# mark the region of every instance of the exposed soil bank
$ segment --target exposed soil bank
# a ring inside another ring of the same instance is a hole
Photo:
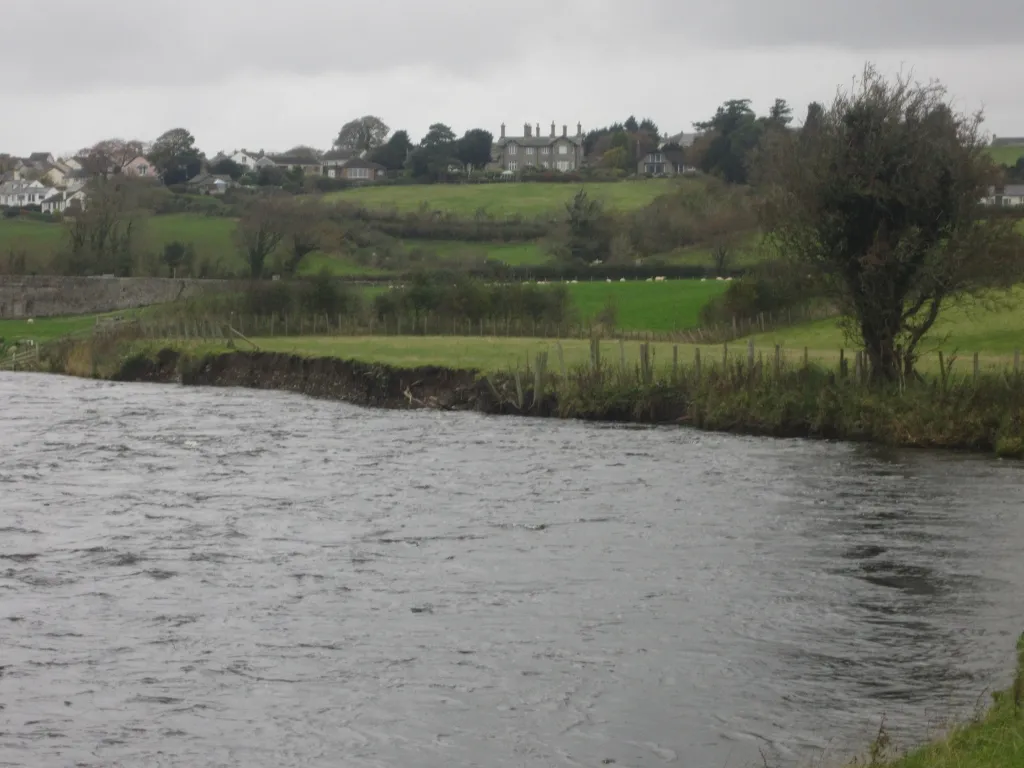
[[[111,379],[119,381],[179,383],[194,386],[240,387],[289,391],[315,397],[343,401],[362,406],[388,408],[432,408],[444,410],[479,410],[490,412],[498,410],[485,382],[478,380],[477,372],[434,367],[399,369],[387,365],[328,358],[310,358],[274,352],[234,352],[191,359],[172,349],[163,349],[153,357],[138,355],[128,358]]]
[[[707,430],[743,434],[872,442],[889,446],[968,450],[1018,458],[1024,455],[1024,376],[986,376],[956,381],[925,381],[903,389],[870,387],[815,369],[769,371],[740,365],[681,371],[673,374],[587,367],[570,370],[565,376],[521,372],[481,375],[478,371],[431,367],[408,369],[377,363],[256,351],[235,351],[196,356],[171,347],[160,349],[103,339],[58,345],[43,357],[44,370],[112,380],[282,390],[364,406],[388,408],[427,408],[649,424],[679,424]]]

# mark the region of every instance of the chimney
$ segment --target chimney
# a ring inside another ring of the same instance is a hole
[[[582,126],[580,122],[578,122],[577,127],[577,136],[582,136]]]
[[[524,123],[524,137],[528,138],[531,137],[531,133],[532,129],[529,123]]]
[[[550,135],[553,139],[556,135],[556,125],[554,121],[552,121],[551,126],[551,131]]]
[[[567,125],[563,124],[562,129],[562,136],[563,138],[567,137]]]
[[[541,135],[540,130],[540,125],[538,122],[536,125],[535,137],[540,138]]]
[[[502,123],[500,127],[500,135],[501,139],[506,137],[506,127],[505,123]]]

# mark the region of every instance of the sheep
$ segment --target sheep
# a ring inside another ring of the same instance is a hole
[[[33,318],[29,318],[28,320],[27,318],[27,324],[34,324],[34,320]]]
[[[653,283],[653,278],[647,278],[645,282],[651,283],[652,281]]]
[[[621,283],[625,283],[626,282],[626,278],[620,278],[619,282]]]
[[[613,281],[609,278],[606,278],[606,283],[610,283]]]
[[[667,279],[663,276],[656,276],[654,279],[655,282],[663,282]]]

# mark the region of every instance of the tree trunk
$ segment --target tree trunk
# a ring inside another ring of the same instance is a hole
[[[889,327],[883,322],[879,320],[863,320],[861,324],[861,331],[867,354],[871,364],[871,376],[873,381],[898,381],[901,375],[901,358],[896,343],[899,327]]]

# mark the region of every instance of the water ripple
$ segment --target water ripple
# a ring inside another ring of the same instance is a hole
[[[713,435],[687,431],[423,412],[372,411],[282,393],[115,384],[23,374],[0,376],[0,765],[444,766],[745,765],[800,765],[868,743],[883,715],[898,741],[921,740],[937,723],[972,711],[983,691],[1006,683],[1022,609],[1024,476],[1019,466],[969,457]]]

